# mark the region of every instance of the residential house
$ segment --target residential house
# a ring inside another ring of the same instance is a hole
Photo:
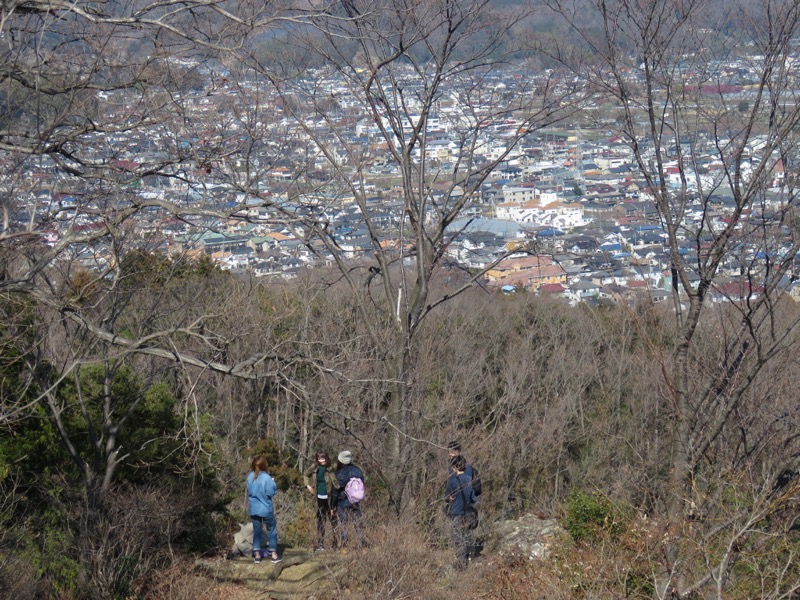
[[[600,285],[592,281],[580,280],[569,285],[565,295],[570,299],[572,303],[576,303],[598,296],[600,292]]]
[[[544,256],[528,256],[524,257],[510,257],[503,260],[486,272],[486,277],[490,285],[497,287],[504,285],[512,285],[535,291],[545,284],[557,284],[566,285],[566,272],[562,266],[553,262],[551,258]]]

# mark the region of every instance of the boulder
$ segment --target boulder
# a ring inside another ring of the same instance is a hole
[[[248,557],[252,556],[253,547],[252,543],[253,535],[253,528],[252,521],[244,524],[240,525],[240,531],[234,534],[234,543],[230,553],[230,558],[242,557]]]
[[[495,523],[486,537],[484,548],[489,553],[504,556],[510,555],[523,556],[530,560],[540,559],[548,556],[551,547],[555,541],[568,537],[566,530],[554,519],[543,519],[531,514],[526,514],[515,520],[508,520]]]

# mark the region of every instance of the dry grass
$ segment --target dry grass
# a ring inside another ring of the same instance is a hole
[[[16,555],[8,553],[0,553],[0,597],[18,600],[33,600],[47,596],[48,583],[37,576],[36,569],[26,561],[21,559]]]
[[[410,527],[408,522],[396,522],[383,522],[372,527],[368,532],[369,548],[355,550],[342,556],[347,565],[346,574],[337,579],[343,599],[351,595],[364,598],[400,600],[405,599],[454,600],[474,597],[475,587],[479,577],[476,569],[456,570],[454,551],[446,541],[445,532],[439,530],[425,531],[415,525]]]
[[[187,560],[173,564],[170,568],[151,573],[148,581],[137,590],[137,596],[152,600],[253,600],[256,596],[255,592],[242,585],[225,582],[220,582],[198,573],[194,570],[193,563]]]

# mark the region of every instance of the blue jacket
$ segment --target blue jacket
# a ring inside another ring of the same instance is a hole
[[[467,463],[464,469],[464,473],[468,475],[471,479],[474,476],[476,470],[471,464]],[[448,476],[451,476],[455,474],[455,471],[452,466],[448,466]]]
[[[277,491],[277,485],[270,475],[265,472],[261,472],[256,479],[254,471],[247,476],[247,487],[249,514],[254,516],[265,517],[275,514],[272,499]]]
[[[465,514],[466,506],[474,504],[478,501],[474,493],[471,483],[471,477],[465,473],[451,475],[447,481],[445,493],[445,498],[448,504],[447,513],[450,517],[457,516],[462,516]]]
[[[337,507],[342,508],[346,508],[354,506],[348,501],[344,488],[352,477],[358,478],[363,481],[365,480],[364,475],[361,469],[355,465],[351,464],[344,466],[340,469],[336,471],[336,476],[340,486],[337,497]]]
[[[475,491],[475,495],[477,496],[481,494],[481,485],[480,476],[477,470],[469,463],[465,465],[464,473],[469,476]],[[448,477],[454,475],[455,472],[452,466],[448,466]]]

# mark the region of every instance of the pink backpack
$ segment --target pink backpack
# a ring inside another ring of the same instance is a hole
[[[358,478],[354,477],[349,480],[344,489],[345,494],[349,502],[354,505],[365,499],[365,489],[364,482]]]

